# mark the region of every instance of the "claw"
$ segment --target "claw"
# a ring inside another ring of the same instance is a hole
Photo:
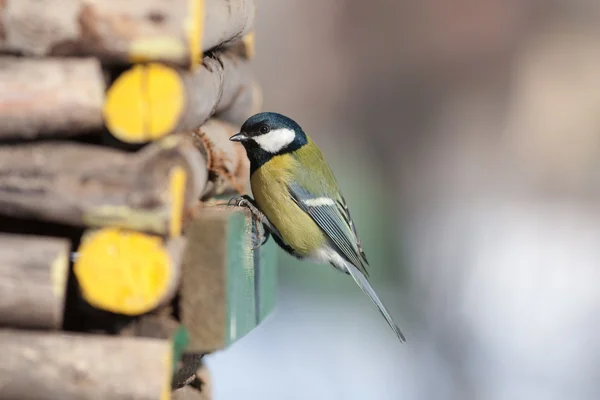
[[[270,236],[270,232],[262,223],[262,231],[261,233],[261,229],[258,228],[258,221],[255,219],[253,219],[253,227],[257,229],[252,230],[256,232],[256,235],[253,235],[253,242],[252,250],[255,250],[263,246],[268,240]]]
[[[243,196],[232,197],[228,202],[228,205],[231,206],[240,206],[243,201],[245,200],[243,197]]]
[[[245,207],[249,209],[252,215],[252,220],[253,232],[257,232],[253,236],[253,243],[252,250],[256,250],[266,243],[270,235],[270,231],[264,226],[267,220],[265,216],[256,206],[253,200],[249,196],[243,195],[232,198],[229,200],[228,205],[231,206]],[[258,222],[262,227],[262,233],[258,226]]]
[[[263,224],[264,234],[264,238],[259,247],[263,246],[268,240],[271,234],[271,233],[268,229],[264,229],[264,225]]]

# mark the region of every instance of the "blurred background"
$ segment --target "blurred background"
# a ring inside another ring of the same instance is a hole
[[[258,0],[255,71],[264,88],[264,110],[285,113],[298,121],[323,149],[339,179],[370,260],[372,283],[405,333],[409,343],[401,346],[383,319],[350,278],[327,267],[298,262],[281,252],[277,310],[264,324],[228,349],[209,356],[216,399],[313,399],[528,399],[600,399],[600,162],[600,2],[593,0],[554,1],[514,0],[370,0]]]

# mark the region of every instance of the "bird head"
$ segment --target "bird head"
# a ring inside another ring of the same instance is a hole
[[[295,121],[281,114],[270,112],[265,112],[254,115],[245,121],[241,128],[240,132],[230,137],[231,141],[239,142],[244,146],[251,161],[254,156],[264,157],[270,155],[272,156],[296,150],[307,143],[307,138],[303,130]]]

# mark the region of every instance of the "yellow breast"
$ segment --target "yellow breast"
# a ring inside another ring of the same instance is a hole
[[[326,241],[326,237],[310,216],[299,208],[289,195],[286,183],[289,179],[289,175],[296,161],[293,157],[285,156],[276,156],[253,173],[251,177],[251,186],[253,194],[259,208],[279,231],[283,240],[301,256],[305,256],[323,245]]]

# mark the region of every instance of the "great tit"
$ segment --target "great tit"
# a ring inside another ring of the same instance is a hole
[[[243,144],[250,162],[250,182],[254,200],[246,196],[236,204],[249,207],[265,225],[279,246],[295,257],[319,263],[329,263],[338,270],[351,276],[377,307],[399,339],[404,342],[404,336],[368,281],[367,260],[346,202],[332,172],[319,148],[294,120],[278,113],[264,112],[252,116],[243,124],[239,133],[233,135],[230,140]]]

